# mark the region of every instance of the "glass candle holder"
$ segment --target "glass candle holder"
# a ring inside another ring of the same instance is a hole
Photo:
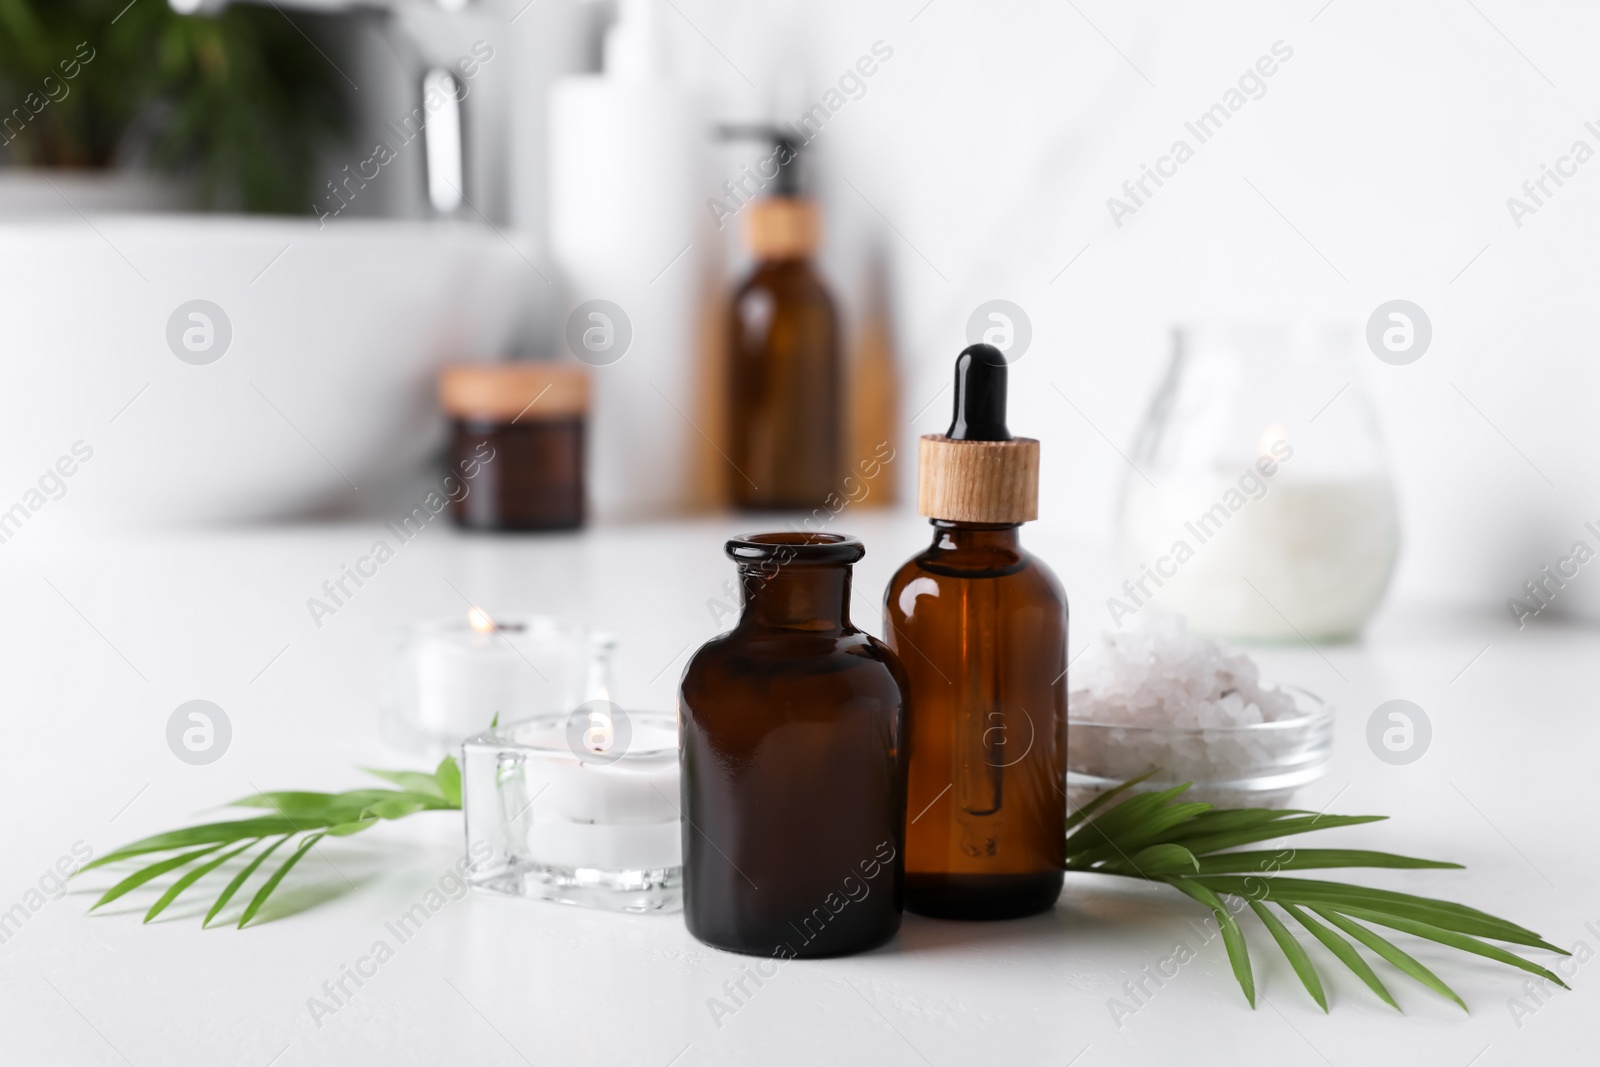
[[[382,724],[385,741],[406,749],[436,755],[455,751],[464,739],[485,729],[496,717],[504,723],[550,714],[567,714],[588,698],[609,696],[610,660],[615,640],[574,622],[524,613],[493,615],[475,606],[456,618],[422,621],[407,628],[399,645],[392,692]]]
[[[1108,606],[1117,625],[1149,604],[1185,615],[1196,631],[1242,640],[1343,640],[1356,635],[1384,597],[1399,551],[1397,501],[1375,415],[1360,385],[1351,355],[1357,344],[1353,330],[1283,324],[1232,324],[1177,329],[1171,366],[1150,407],[1135,445],[1120,504],[1118,542],[1127,580]]]
[[[592,700],[567,715],[542,716],[485,731],[467,739],[463,746],[463,796],[468,854],[474,860],[466,875],[475,888],[508,895],[625,912],[677,910],[682,902],[682,845],[678,806],[680,776],[676,718],[664,713],[627,713],[605,700]]]

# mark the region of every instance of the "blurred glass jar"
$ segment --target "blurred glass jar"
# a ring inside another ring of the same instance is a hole
[[[469,529],[508,532],[576,529],[583,524],[585,508],[585,428],[589,403],[589,382],[584,369],[550,361],[521,361],[493,364],[455,364],[442,370],[438,384],[440,404],[452,421],[444,488],[456,525]]]
[[[1196,630],[1241,640],[1337,640],[1355,637],[1383,599],[1400,549],[1397,501],[1375,413],[1356,379],[1354,332],[1340,327],[1242,323],[1178,327],[1172,362],[1140,429],[1119,507],[1119,549],[1127,580],[1110,607],[1118,625],[1148,604],[1183,613]]]

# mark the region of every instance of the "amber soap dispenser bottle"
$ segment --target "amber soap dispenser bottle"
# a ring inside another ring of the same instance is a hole
[[[811,259],[820,241],[821,219],[817,202],[801,193],[797,145],[775,131],[766,131],[775,147],[771,159],[778,167],[773,186],[743,208],[746,239],[757,262],[732,297],[729,322],[730,458],[738,474],[730,480],[735,505],[746,510],[784,509],[809,510],[822,504],[836,489],[842,473],[843,401],[839,330],[834,301]]]
[[[1061,586],[1047,567],[1021,547],[1019,524],[1037,518],[1038,440],[1012,437],[1006,423],[1007,361],[997,348],[977,343],[962,351],[956,362],[954,419],[947,433],[920,438],[919,511],[933,522],[932,544],[897,571],[886,591],[886,641],[901,659],[909,683],[906,908],[920,914],[961,919],[1007,919],[1050,909],[1063,885],[1065,823],[1067,607]]]

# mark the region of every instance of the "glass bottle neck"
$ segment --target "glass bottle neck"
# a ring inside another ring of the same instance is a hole
[[[1020,524],[997,524],[954,522],[936,519],[930,521],[935,530],[931,549],[945,551],[1021,551]]]
[[[920,565],[934,572],[962,578],[1000,577],[1012,573],[1026,565],[1027,555],[1020,542],[1020,524],[997,524],[954,522],[943,520],[931,520],[934,530],[933,543],[917,558]]]
[[[776,568],[742,567],[743,607],[739,624],[741,628],[773,628],[822,632],[836,632],[850,625],[848,609],[851,590],[851,570],[850,566],[790,564]]]

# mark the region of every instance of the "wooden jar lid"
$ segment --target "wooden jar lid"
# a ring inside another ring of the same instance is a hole
[[[448,366],[441,371],[438,384],[440,405],[452,417],[493,422],[522,423],[584,416],[589,406],[588,376],[584,368],[551,361],[526,361],[492,364],[459,364]]]
[[[750,203],[747,208],[746,239],[752,251],[759,259],[783,259],[809,256],[820,244],[820,212],[815,201],[796,197],[767,197]]]
[[[918,510],[923,516],[947,521],[985,523],[1018,523],[1037,519],[1039,441],[1029,438],[1014,438],[1008,441],[981,441],[953,440],[941,434],[922,436],[919,443],[919,475]]]

